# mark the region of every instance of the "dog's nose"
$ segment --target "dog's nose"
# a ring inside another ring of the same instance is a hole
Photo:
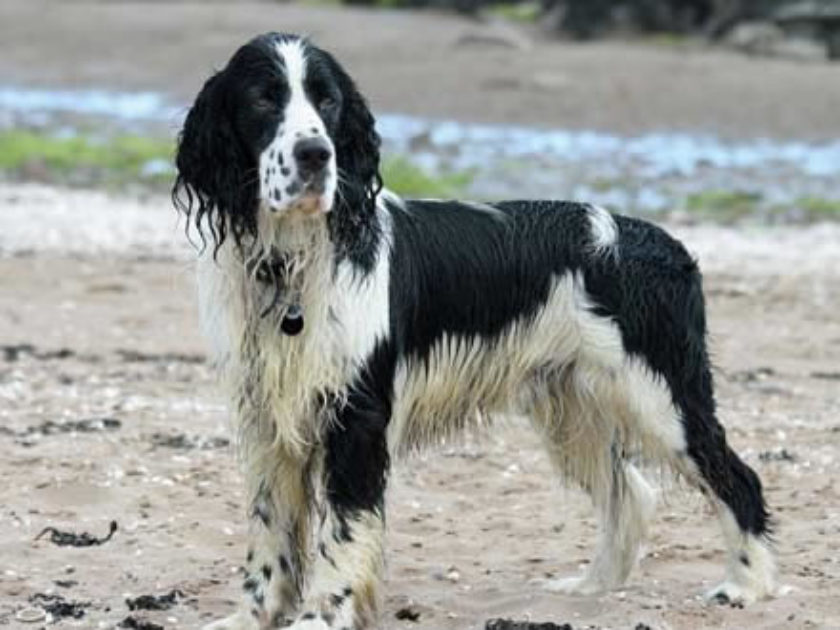
[[[317,173],[323,169],[331,157],[332,153],[329,146],[323,138],[310,138],[299,140],[295,145],[293,151],[294,156],[301,174],[312,174]]]

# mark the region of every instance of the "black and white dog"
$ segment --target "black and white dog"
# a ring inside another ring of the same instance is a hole
[[[383,569],[385,491],[391,457],[453,434],[482,416],[519,413],[531,419],[559,473],[589,492],[603,522],[600,547],[586,574],[547,585],[560,592],[592,593],[622,585],[633,567],[654,506],[654,494],[629,458],[669,464],[708,496],[721,520],[729,556],[726,579],[708,597],[729,602],[748,602],[773,594],[775,569],[760,481],[729,447],[715,413],[700,272],[682,246],[657,227],[582,203],[517,201],[492,204],[401,200],[381,188],[378,138],[372,116],[353,82],[331,55],[296,36],[269,33],[249,41],[204,86],[189,113],[179,141],[174,200],[210,242],[199,260],[201,318],[232,402],[247,484],[250,526],[242,610],[209,628],[234,630],[289,626],[295,630],[360,629],[376,626]]]

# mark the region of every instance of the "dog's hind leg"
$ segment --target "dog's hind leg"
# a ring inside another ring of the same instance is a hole
[[[684,407],[684,423],[686,427],[687,448],[681,463],[681,471],[706,494],[719,518],[727,547],[726,580],[705,594],[708,600],[721,603],[746,604],[775,594],[776,569],[774,556],[769,541],[769,516],[764,499],[760,480],[754,471],[742,461],[727,444],[724,429],[717,421],[712,401],[707,398],[704,404],[687,403]]]
[[[678,386],[675,390],[637,359],[628,359],[621,371],[589,379],[589,403],[599,409],[612,410],[607,414],[618,419],[617,434],[632,448],[636,446],[646,460],[671,466],[706,494],[719,517],[727,546],[727,575],[725,581],[707,594],[708,599],[738,604],[744,604],[772,595],[775,589],[775,561],[768,539],[769,519],[759,478],[728,446],[723,428],[716,418],[711,374],[707,364],[701,360],[693,375],[689,365],[681,370]],[[612,508],[606,509],[608,525],[612,520],[620,521],[625,509],[632,515],[643,503],[644,491],[638,486],[626,504],[618,492],[616,504],[622,506],[618,517],[609,515]],[[582,444],[597,444],[597,440],[584,440]],[[593,572],[599,564],[599,559],[591,565]],[[600,495],[596,484],[593,497]],[[575,458],[591,456],[578,453]],[[601,499],[602,506],[611,504]]]
[[[600,518],[600,533],[596,553],[583,575],[552,580],[545,585],[548,590],[571,594],[594,594],[621,586],[626,580],[637,562],[642,544],[647,536],[648,526],[656,506],[656,495],[638,470],[629,463],[618,457],[609,487],[590,492]]]
[[[590,595],[617,587],[626,581],[637,560],[656,506],[656,494],[635,466],[624,457],[617,435],[615,421],[600,415],[610,410],[595,407],[581,399],[574,386],[580,375],[570,374],[563,383],[556,383],[546,388],[547,396],[533,410],[537,427],[544,439],[551,461],[565,479],[577,484],[589,493],[599,517],[600,533],[596,554],[583,575],[548,581],[545,585],[549,591]]]

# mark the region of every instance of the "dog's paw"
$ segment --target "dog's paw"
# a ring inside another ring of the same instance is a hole
[[[304,613],[297,618],[292,625],[288,626],[285,630],[333,630],[333,626],[328,623],[321,615],[309,612],[310,613]]]
[[[706,592],[704,598],[708,603],[722,605],[726,605],[738,608],[751,604],[761,598],[761,594],[757,593],[734,582],[730,581],[726,581]]]
[[[598,581],[586,575],[577,576],[551,580],[543,580],[540,585],[546,590],[550,592],[571,595],[580,595],[587,596],[602,593],[607,589]]]
[[[260,630],[260,626],[256,619],[252,616],[243,611],[240,611],[222,620],[215,621],[203,626],[201,630]]]

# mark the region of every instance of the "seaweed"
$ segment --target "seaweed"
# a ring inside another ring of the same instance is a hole
[[[86,532],[79,534],[59,530],[51,526],[45,528],[35,537],[36,542],[46,534],[50,532],[50,541],[57,546],[63,546],[86,547],[100,545],[111,539],[113,535],[118,529],[118,525],[116,521],[111,521],[109,528],[109,533],[104,537],[98,538]]]

